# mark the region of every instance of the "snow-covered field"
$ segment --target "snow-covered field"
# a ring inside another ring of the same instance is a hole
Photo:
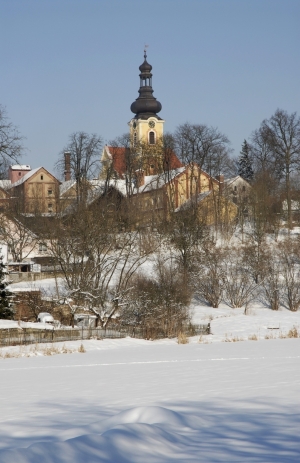
[[[265,337],[284,337],[292,327],[300,327],[300,314],[286,311],[275,312],[257,307],[251,309],[249,315],[243,315],[242,310],[223,308],[217,310],[197,305],[194,309],[194,321],[211,320],[212,335],[191,338],[189,344],[180,345],[174,340],[150,341],[127,339],[83,342],[87,353],[78,353],[80,342],[66,343],[74,353],[49,356],[42,355],[36,347],[29,358],[24,355],[33,347],[1,349],[19,358],[0,358],[0,463],[88,463],[111,462],[115,463],[166,462],[300,462],[300,339],[265,339]],[[242,340],[244,342],[223,342]]]
[[[274,312],[259,305],[251,305],[246,316],[243,309],[231,309],[224,305],[216,309],[194,303],[193,310],[193,323],[211,322],[211,335],[191,338],[188,344],[178,344],[176,339],[149,341],[131,339],[83,341],[86,353],[79,353],[81,341],[49,346],[8,347],[0,350],[0,463],[111,463],[206,462],[270,462],[287,463],[300,461],[300,338],[289,338],[291,331],[300,335],[300,312],[293,313],[285,309]],[[34,285],[51,292],[55,288],[53,280],[41,280]],[[20,289],[28,287],[26,283],[11,286]],[[7,326],[18,322],[2,322]]]

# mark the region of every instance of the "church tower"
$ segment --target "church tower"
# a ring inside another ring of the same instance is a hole
[[[163,126],[165,121],[156,114],[161,111],[162,107],[161,103],[153,96],[152,81],[152,66],[147,61],[146,49],[144,52],[144,61],[139,68],[140,72],[140,83],[139,96],[131,106],[131,110],[135,115],[129,123],[131,140],[133,144],[144,143],[150,145],[154,145],[163,137]]]

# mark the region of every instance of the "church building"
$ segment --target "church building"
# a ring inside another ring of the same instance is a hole
[[[152,79],[152,67],[147,61],[146,50],[144,56],[144,61],[139,68],[140,85],[138,98],[131,104],[131,111],[136,115],[129,121],[129,136],[124,145],[125,146],[105,146],[101,157],[102,167],[102,178],[106,178],[108,174],[116,178],[124,179],[128,176],[134,180],[134,172],[143,172],[144,175],[153,175],[182,167],[182,164],[172,150],[165,147],[163,138],[164,132],[164,121],[158,114],[162,108],[161,103],[153,96]]]

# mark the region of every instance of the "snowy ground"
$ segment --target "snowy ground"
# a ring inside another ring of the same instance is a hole
[[[137,463],[200,462],[207,463],[226,462],[287,463],[300,461],[300,338],[287,338],[289,331],[295,328],[300,334],[300,312],[292,313],[284,309],[274,312],[259,305],[251,307],[245,317],[242,309],[231,309],[226,306],[215,309],[201,305],[193,305],[193,319],[194,323],[211,322],[212,335],[190,338],[189,344],[178,345],[176,339],[153,341],[127,339],[96,341],[84,341],[85,353],[78,353],[81,341],[56,344],[53,353],[68,351],[73,353],[50,355],[45,346],[12,347],[0,349],[0,463]],[[51,288],[50,280],[40,284]]]
[[[189,344],[178,345],[176,340],[147,341],[130,339],[95,341],[84,341],[86,353],[77,353],[81,342],[65,343],[75,353],[49,356],[40,355],[39,348],[27,347],[27,352],[33,349],[29,358],[25,357],[26,349],[17,347],[1,349],[20,358],[0,358],[0,463],[90,463],[109,462],[113,463],[168,462],[300,462],[300,339],[263,339],[270,332],[283,335],[300,322],[299,314],[282,311],[275,313],[265,309],[254,308],[247,317],[240,310],[224,308],[214,309],[199,306],[194,308],[194,321],[211,320],[213,334],[199,341],[199,337],[192,337]],[[261,337],[260,341],[247,340],[255,334]],[[221,342],[244,338],[245,342]]]

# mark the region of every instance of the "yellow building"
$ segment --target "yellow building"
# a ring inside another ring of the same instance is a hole
[[[28,172],[18,181],[12,184],[9,191],[11,196],[18,204],[20,212],[29,213],[53,213],[57,211],[59,196],[59,188],[60,182],[49,172],[43,167],[39,167]]]

